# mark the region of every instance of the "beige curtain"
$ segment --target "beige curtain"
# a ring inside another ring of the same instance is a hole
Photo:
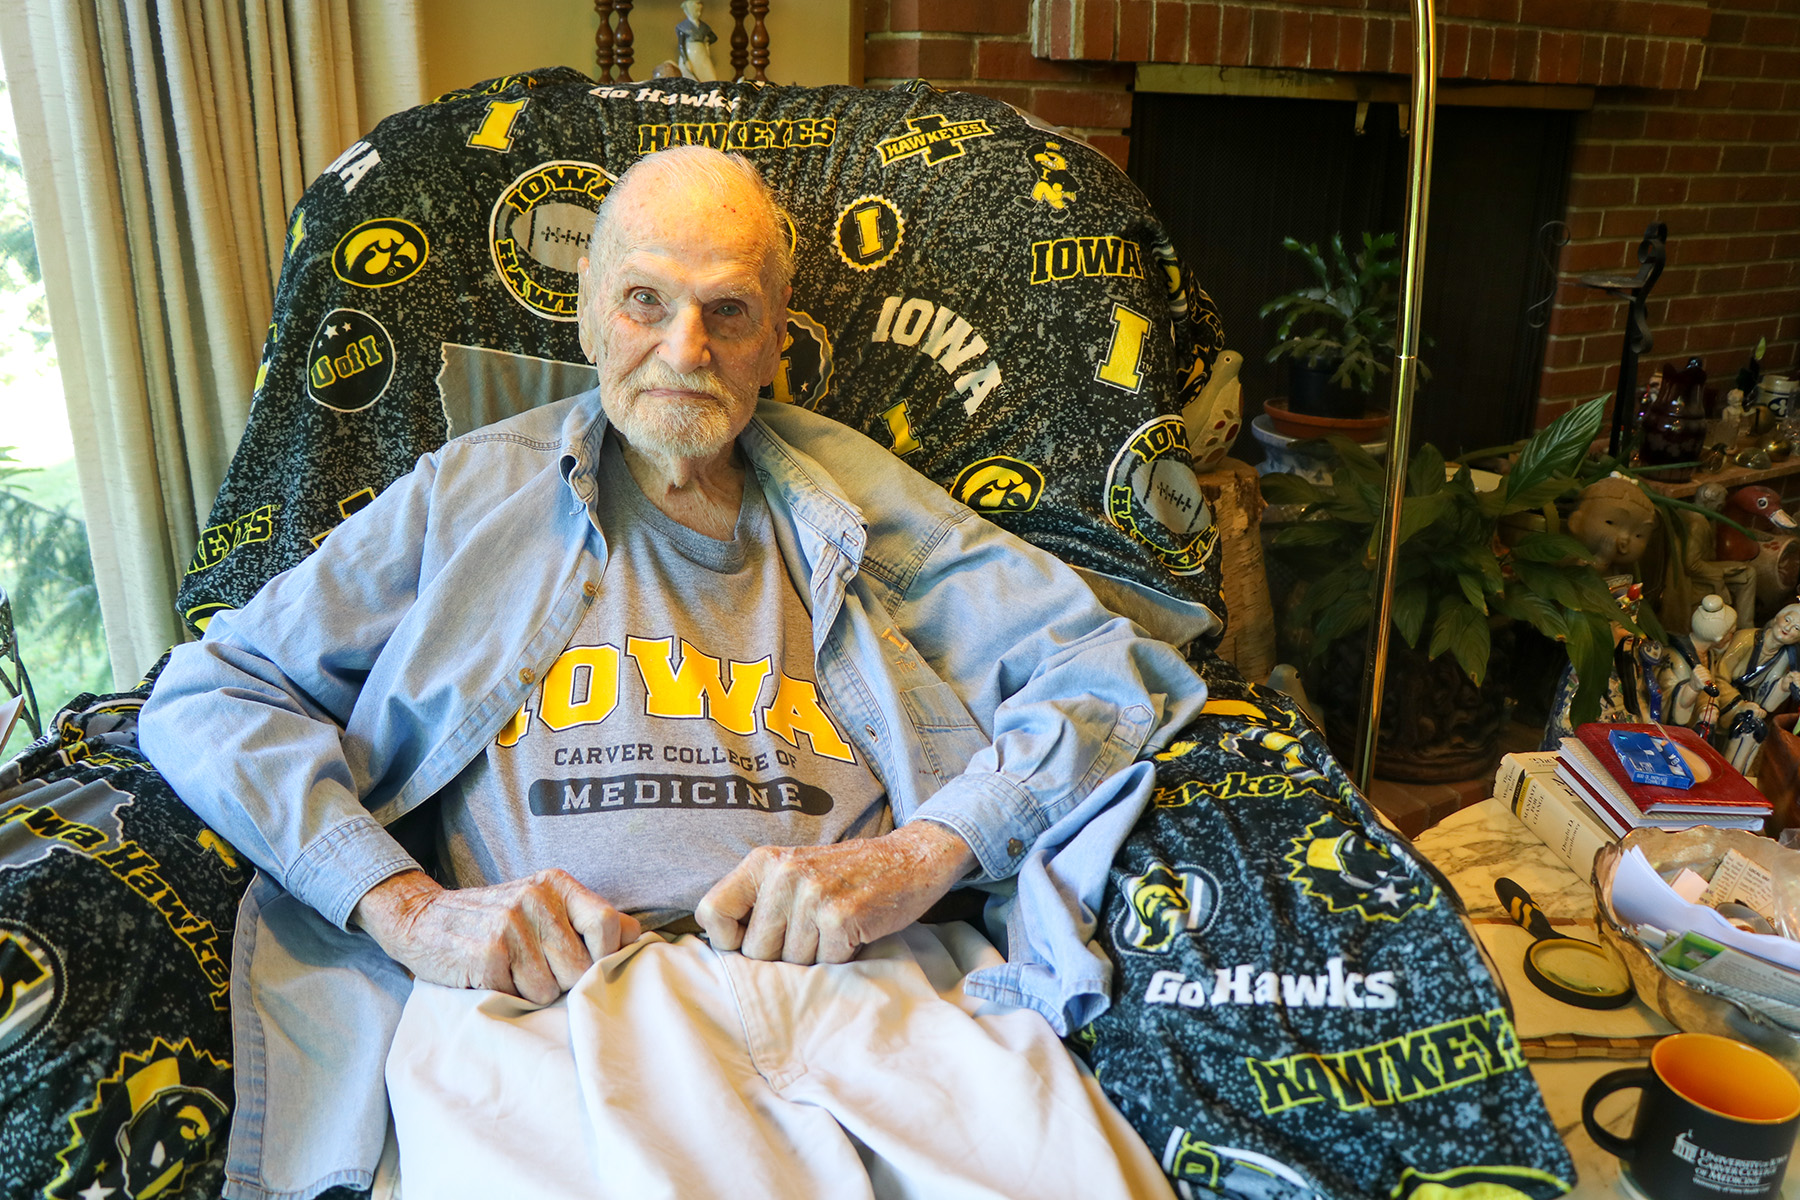
[[[286,219],[307,182],[380,117],[422,101],[425,76],[414,0],[0,0],[0,47],[11,92],[115,679],[127,687],[184,632],[174,607],[177,586],[244,424],[287,234]]]

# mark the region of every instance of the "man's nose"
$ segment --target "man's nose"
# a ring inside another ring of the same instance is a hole
[[[662,344],[663,358],[670,368],[681,373],[691,373],[709,365],[711,360],[709,338],[703,315],[698,306],[686,305],[680,307],[672,317]]]

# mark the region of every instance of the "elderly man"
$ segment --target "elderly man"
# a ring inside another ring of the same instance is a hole
[[[1197,713],[1205,690],[1175,651],[1105,611],[1065,566],[979,519],[866,439],[813,413],[755,401],[777,368],[792,263],[783,218],[761,179],[743,159],[688,147],[643,159],[610,194],[581,267],[580,334],[600,387],[448,443],[332,535],[318,553],[176,653],[142,715],[142,744],[182,797],[262,868],[240,918],[233,1002],[239,1096],[227,1195],[311,1195],[331,1184],[366,1185],[382,1140],[384,1062],[409,1195],[1167,1195],[1156,1164],[1056,1040],[1050,1023],[1092,1015],[1107,979],[1088,942],[1098,879],[1148,789],[1148,767],[1131,764]],[[1003,883],[1023,872],[1008,920],[1010,963],[964,925],[915,924],[954,885]],[[434,819],[435,877],[384,827],[415,810]]]

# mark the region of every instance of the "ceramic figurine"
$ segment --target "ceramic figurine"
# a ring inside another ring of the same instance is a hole
[[[1644,413],[1642,455],[1645,463],[1655,465],[1691,462],[1697,459],[1706,439],[1706,415],[1704,405],[1705,372],[1699,359],[1690,359],[1687,367],[1677,370],[1671,365],[1665,365],[1660,374],[1655,398]]]
[[[1719,664],[1736,629],[1737,614],[1718,594],[1705,596],[1692,614],[1689,633],[1672,635],[1658,677],[1663,722],[1689,726],[1709,741],[1723,707],[1731,702],[1725,691],[1731,687],[1729,675]]]
[[[1724,503],[1723,513],[1748,529],[1768,528],[1772,527],[1790,531],[1800,528],[1800,523],[1783,510],[1780,494],[1765,486],[1752,485],[1731,492]],[[1746,561],[1756,558],[1759,544],[1736,528],[1721,523],[1716,526],[1715,558],[1728,561]]]
[[[1679,514],[1682,536],[1680,555],[1669,554],[1664,582],[1664,599],[1660,609],[1667,619],[1690,611],[1706,594],[1719,594],[1737,611],[1740,629],[1752,626],[1757,608],[1758,574],[1752,562],[1716,559],[1715,521],[1704,513],[1684,510]],[[1718,483],[1707,483],[1698,489],[1692,502],[1715,513],[1723,507],[1727,490]],[[1668,624],[1679,624],[1673,620],[1664,620]]]
[[[1183,409],[1183,419],[1187,430],[1191,457],[1196,470],[1205,471],[1214,466],[1230,449],[1241,429],[1241,381],[1237,378],[1243,362],[1242,354],[1227,349],[1216,358],[1207,384]]]
[[[1800,693],[1800,604],[1791,604],[1781,609],[1769,623],[1758,630],[1741,632],[1719,660],[1737,693],[1736,699],[1720,713],[1726,724],[1724,751],[1732,766],[1745,775],[1755,775],[1768,729],[1768,718]]]
[[[1656,682],[1659,670],[1663,668],[1668,651],[1661,643],[1636,635],[1615,620],[1611,627],[1614,648],[1613,665],[1602,696],[1597,720],[1608,723],[1642,723],[1662,720],[1663,701]],[[1562,738],[1573,736],[1572,705],[1580,681],[1571,662],[1564,667],[1553,693],[1540,750],[1559,750]],[[1608,584],[1623,613],[1635,620],[1644,595],[1642,585],[1617,576]]]
[[[1745,426],[1744,392],[1734,389],[1728,395],[1726,406],[1719,417],[1709,422],[1705,436],[1706,447],[1722,446],[1728,451],[1735,447]]]
[[[1566,523],[1569,533],[1583,543],[1594,556],[1596,567],[1605,575],[1636,564],[1641,557],[1656,526],[1655,504],[1636,483],[1615,473],[1589,485],[1582,490],[1580,502]]]
[[[676,26],[677,60],[683,77],[700,81],[713,81],[717,79],[711,56],[711,45],[717,41],[717,36],[702,18],[704,4],[699,0],[684,0],[680,7],[685,19]]]

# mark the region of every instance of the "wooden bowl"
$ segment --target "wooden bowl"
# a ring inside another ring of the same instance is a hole
[[[1264,410],[1275,430],[1285,436],[1297,438],[1321,438],[1335,432],[1359,444],[1383,439],[1390,425],[1388,413],[1371,411],[1358,418],[1338,418],[1291,413],[1285,397],[1272,397],[1264,401]]]

